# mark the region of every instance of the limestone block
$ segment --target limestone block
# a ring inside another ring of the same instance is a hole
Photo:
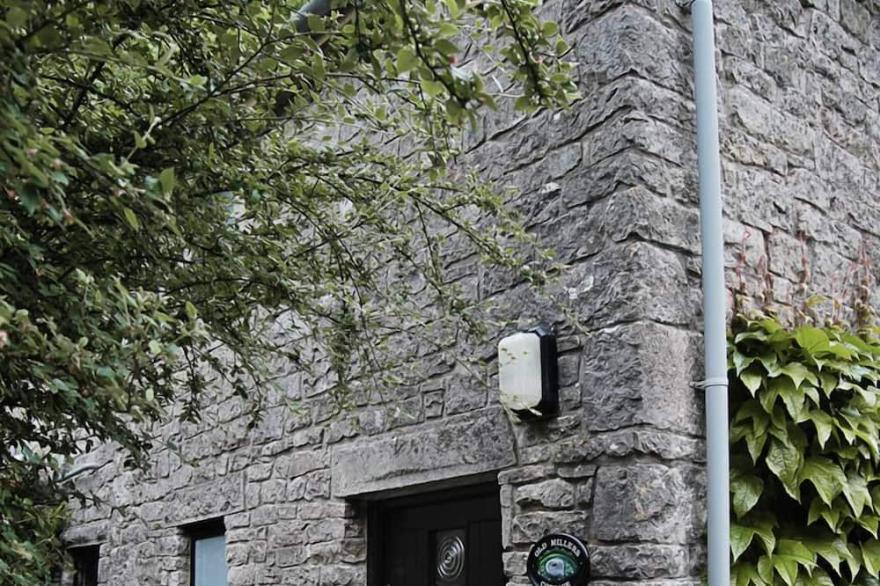
[[[682,57],[687,51],[689,39],[675,29],[664,26],[660,21],[652,18],[649,12],[632,6],[624,6],[607,13],[579,30],[574,45],[578,61],[588,79],[599,81],[608,81],[633,72],[644,78],[651,79],[666,87],[689,87],[687,63]]]
[[[520,507],[532,507],[536,506],[548,509],[566,509],[573,506],[575,499],[575,487],[568,482],[558,479],[554,479],[532,484],[521,486],[516,489],[515,500]]]
[[[582,536],[588,535],[589,515],[586,511],[556,511],[554,512],[532,512],[517,515],[513,521],[511,536],[512,542],[518,544],[532,544],[548,533],[555,533],[562,532]]]
[[[516,551],[512,552],[505,552],[503,555],[503,566],[505,575],[509,577],[525,575],[527,559],[528,555],[526,551]]]
[[[699,375],[700,346],[698,335],[679,329],[654,323],[637,323],[602,329],[586,342],[582,382],[584,401],[584,417],[588,429],[598,431],[612,430],[635,424],[648,424],[663,429],[696,433],[700,431],[701,407],[697,393],[690,385]]]
[[[646,544],[634,544],[630,545],[597,545],[589,547],[591,558],[593,576],[610,578],[640,580],[656,578],[675,578],[692,576],[698,568],[701,552],[689,546]]]
[[[428,423],[415,430],[384,436],[377,436],[368,441],[334,447],[332,455],[332,494],[337,497],[346,497],[499,470],[516,463],[510,424],[503,410],[496,407],[454,417],[435,423]]]
[[[697,482],[693,470],[674,468],[659,464],[640,464],[627,466],[620,465],[600,467],[596,477],[596,490],[593,511],[592,535],[603,541],[648,541],[671,544],[686,544],[695,542],[700,537],[701,529],[698,517],[699,505],[705,498],[701,483]]]
[[[683,258],[673,251],[646,243],[636,241],[608,247],[598,254],[571,268],[563,277],[564,292],[568,303],[577,313],[582,325],[596,329],[624,322],[647,319],[676,324],[686,324],[692,322],[699,307],[689,295],[690,286]]]

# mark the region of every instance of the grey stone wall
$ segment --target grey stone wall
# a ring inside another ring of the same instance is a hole
[[[72,543],[103,541],[101,571],[103,584],[176,585],[188,584],[187,544],[181,524],[223,515],[227,530],[230,585],[278,584],[365,585],[366,514],[359,497],[367,493],[409,491],[489,479],[499,483],[503,518],[504,567],[511,584],[526,584],[524,565],[529,544],[548,530],[563,530],[583,536],[591,548],[596,584],[697,584],[703,571],[703,456],[701,400],[689,383],[701,376],[700,266],[689,15],[673,0],[555,0],[545,7],[562,22],[575,50],[584,100],[569,111],[525,119],[502,112],[488,117],[480,133],[469,138],[468,164],[523,190],[516,203],[528,214],[530,225],[572,265],[560,292],[570,299],[589,335],[576,334],[521,287],[468,269],[470,260],[450,256],[476,295],[497,298],[503,317],[525,325],[542,318],[561,325],[562,412],[556,420],[537,424],[512,423],[497,404],[496,393],[473,383],[449,364],[437,362],[423,384],[394,391],[387,401],[367,396],[345,416],[330,418],[326,394],[293,375],[258,427],[250,432],[239,400],[228,398],[206,408],[202,425],[168,424],[163,433],[178,449],[156,448],[154,469],[146,474],[121,471],[122,457],[106,447],[91,457],[105,466],[82,480],[104,503],[80,510],[67,536]],[[759,302],[761,295],[794,313],[805,283],[811,291],[833,292],[858,265],[876,274],[880,253],[880,19],[878,4],[853,0],[717,0],[729,284]],[[301,410],[290,411],[287,399],[297,400]]]

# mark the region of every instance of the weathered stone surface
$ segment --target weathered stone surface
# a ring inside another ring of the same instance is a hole
[[[600,253],[579,264],[564,276],[563,286],[569,304],[575,307],[580,321],[584,326],[597,329],[642,319],[674,324],[688,324],[694,320],[696,300],[689,297],[690,291],[684,260],[675,252],[640,241],[628,241],[620,245],[607,247]]]
[[[557,479],[518,487],[515,493],[515,502],[522,507],[537,506],[548,509],[564,509],[571,508],[575,500],[575,487],[568,482]]]
[[[632,72],[668,87],[677,87],[688,84],[689,77],[686,62],[681,58],[688,40],[676,30],[665,26],[645,11],[629,5],[616,10],[612,10],[581,29],[576,47],[577,56],[586,74],[594,83],[617,78],[625,74]]]
[[[530,544],[536,541],[548,533],[563,532],[579,535],[586,535],[589,521],[588,513],[581,511],[561,511],[557,512],[535,512],[518,514],[514,519],[511,537],[512,542],[518,544]]]
[[[180,525],[184,523],[241,511],[244,507],[243,482],[241,475],[229,475],[208,483],[186,488],[178,492],[175,496],[175,507],[164,507],[166,517],[165,522],[169,525]]]
[[[700,534],[699,511],[703,496],[702,485],[695,482],[695,470],[674,468],[658,464],[636,464],[600,467],[595,478],[596,485],[593,512],[593,533],[599,540],[619,542],[631,540],[676,544],[694,543]]]
[[[513,437],[507,417],[499,407],[447,419],[440,425],[429,424],[417,431],[333,448],[332,461],[332,488],[334,496],[341,497],[363,494],[443,480],[448,480],[502,469],[515,463]]]
[[[700,405],[697,394],[690,384],[699,378],[697,338],[695,334],[677,328],[651,323],[636,323],[602,329],[586,342],[582,382],[585,421],[588,429],[599,431],[612,430],[636,424],[650,424],[658,428],[695,433],[700,431]]]
[[[520,484],[529,482],[548,477],[553,473],[553,467],[546,465],[534,465],[510,469],[500,472],[498,476],[498,480],[500,484]]]
[[[700,549],[688,546],[645,544],[635,544],[631,545],[613,545],[609,546],[595,545],[589,547],[593,577],[613,577],[637,580],[656,578],[678,578],[692,576],[699,566],[700,557],[703,553]]]

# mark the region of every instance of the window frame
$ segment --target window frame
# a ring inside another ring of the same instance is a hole
[[[68,555],[72,558],[73,564],[73,569],[72,582],[73,586],[93,586],[93,584],[83,582],[88,577],[94,577],[94,586],[100,582],[100,555],[101,543],[93,544],[74,545],[67,548]],[[80,571],[87,563],[88,569],[93,570],[93,574],[86,577],[86,573]]]
[[[195,586],[196,570],[196,557],[195,553],[196,541],[216,537],[226,537],[226,531],[223,517],[219,517],[202,521],[188,525],[183,528],[189,543],[189,582],[190,586]],[[226,545],[224,538],[224,556]]]

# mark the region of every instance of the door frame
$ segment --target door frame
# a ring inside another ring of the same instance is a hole
[[[450,489],[427,491],[400,497],[381,500],[372,500],[367,503],[367,525],[366,529],[367,545],[367,586],[383,586],[384,575],[385,531],[383,520],[385,513],[390,510],[415,506],[437,504],[447,501],[453,501],[482,496],[497,496],[500,505],[500,485],[496,482],[468,485]]]

